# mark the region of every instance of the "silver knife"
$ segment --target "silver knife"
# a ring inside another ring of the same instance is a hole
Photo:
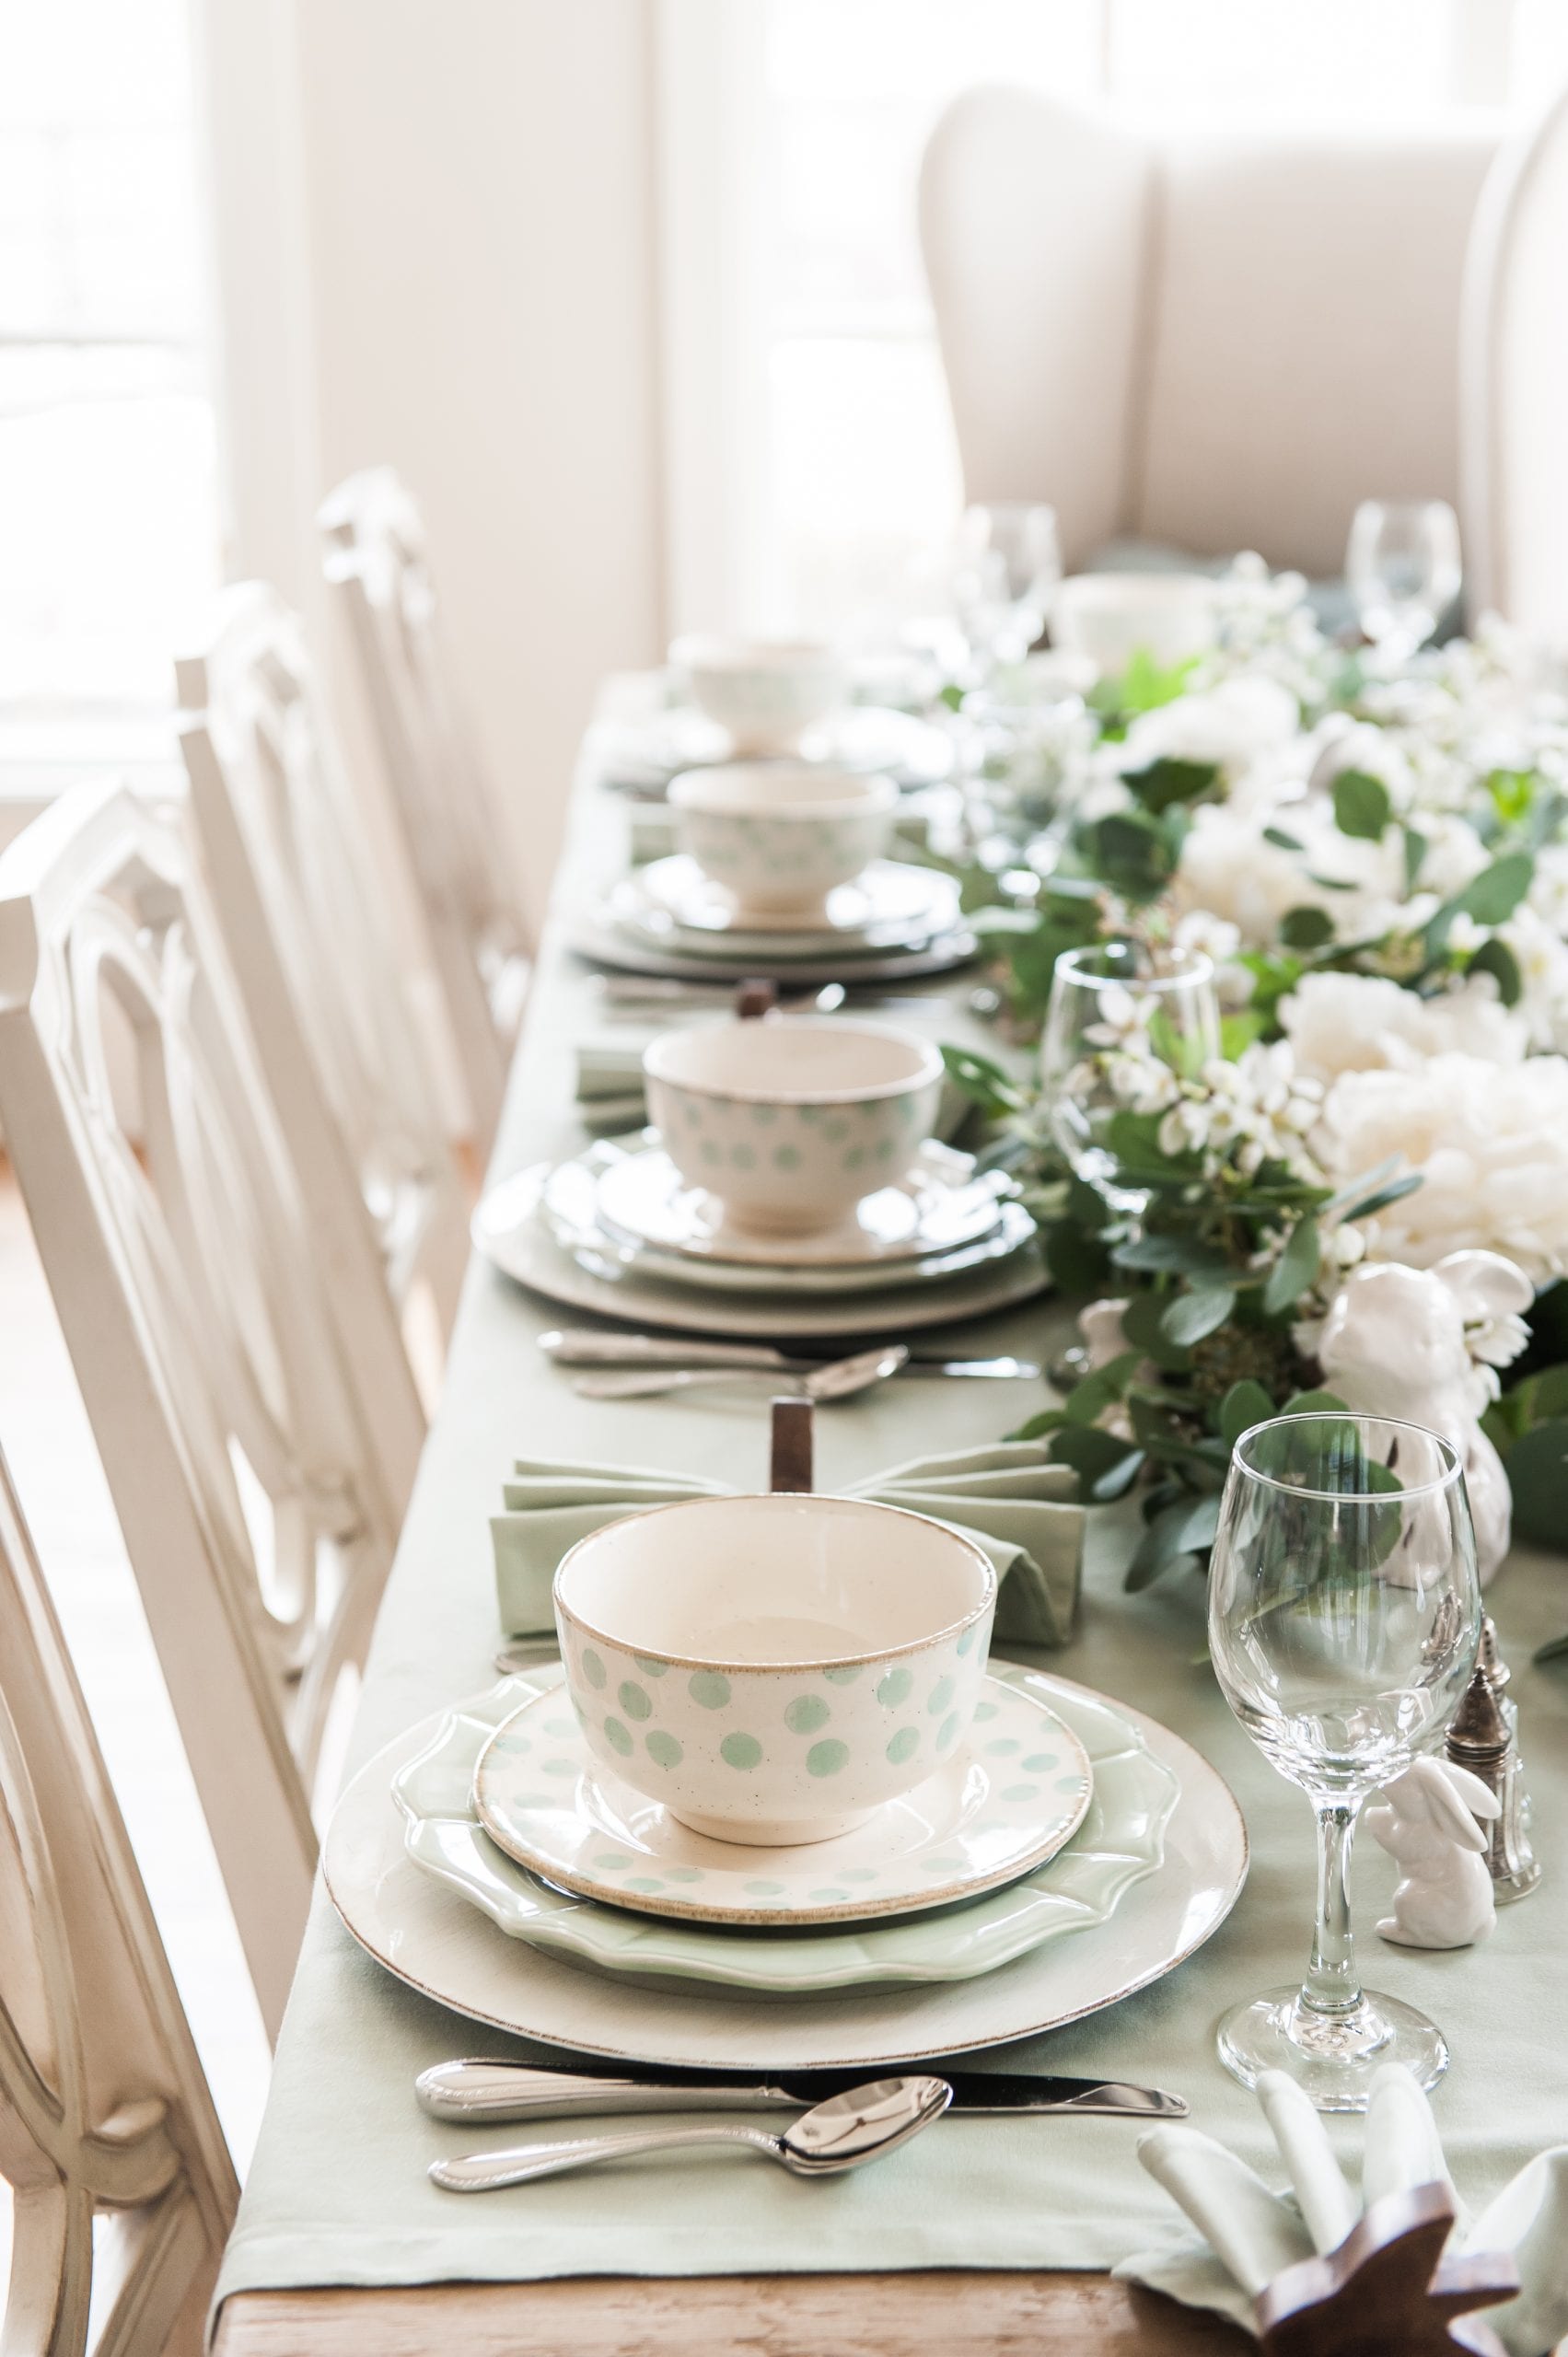
[[[583,2115],[706,2110],[790,2111],[863,2084],[865,2070],[781,2072],[763,2081],[731,2078],[721,2073],[669,2069],[637,2076],[617,2076],[481,2060],[459,2060],[429,2068],[416,2081],[416,2096],[432,2118],[470,2125]],[[1084,2114],[1147,2119],[1185,2118],[1189,2104],[1177,2094],[1113,2081],[956,2069],[937,2061],[925,2066],[954,2087],[953,2110],[979,2114]]]
[[[822,1363],[820,1357],[791,1355],[768,1346],[726,1344],[590,1329],[551,1329],[538,1339],[541,1353],[562,1365],[679,1368],[708,1365],[793,1374],[807,1372]],[[947,1358],[912,1353],[900,1375],[962,1376],[1005,1379],[1037,1377],[1041,1371],[1038,1363],[1016,1357]]]

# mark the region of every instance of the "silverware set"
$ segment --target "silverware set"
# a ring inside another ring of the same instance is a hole
[[[575,1376],[573,1387],[580,1396],[601,1399],[651,1397],[713,1383],[765,1378],[772,1389],[824,1403],[850,1397],[896,1375],[1008,1380],[1039,1377],[1040,1364],[1016,1356],[947,1357],[898,1344],[828,1361],[784,1353],[768,1346],[708,1343],[644,1334],[581,1329],[553,1329],[540,1337],[539,1349],[561,1366],[598,1370]]]
[[[658,2130],[637,2130],[484,2151],[439,2160],[428,2171],[434,2183],[455,2192],[482,2192],[618,2158],[717,2142],[755,2150],[802,2176],[835,2175],[885,2155],[933,2124],[945,2112],[1168,2119],[1185,2117],[1189,2107],[1177,2094],[1120,2082],[978,2071],[936,2061],[928,2073],[858,2083],[849,2072],[784,2073],[768,2081],[733,2078],[721,2073],[654,2069],[619,2075],[464,2058],[435,2066],[416,2080],[416,2096],[427,2115],[441,2121],[476,2127],[583,2116],[793,2112],[797,2115],[778,2133],[732,2121]]]

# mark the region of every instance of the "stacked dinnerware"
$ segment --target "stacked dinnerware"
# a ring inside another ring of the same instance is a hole
[[[592,743],[603,782],[645,799],[662,799],[673,777],[696,766],[759,756],[796,756],[857,770],[889,772],[902,787],[916,788],[943,783],[950,773],[953,744],[945,730],[911,712],[872,699],[887,684],[853,677],[834,650],[821,642],[693,635],[675,642],[657,702],[608,714],[596,724]]]
[[[675,778],[668,790],[678,850],[628,875],[614,888],[594,921],[595,952],[613,963],[666,965],[712,979],[761,972],[799,979],[875,980],[921,960],[935,971],[973,953],[973,940],[961,924],[957,883],[931,867],[890,857],[900,795],[891,778],[829,764],[786,758],[738,761],[691,771]]]
[[[1030,1297],[1046,1282],[1033,1221],[1002,1180],[932,1137],[942,1082],[942,1056],[926,1039],[894,1028],[843,1018],[775,1015],[700,1023],[661,1035],[643,1058],[652,1130],[598,1144],[552,1170],[526,1172],[488,1195],[475,1218],[475,1239],[496,1265],[554,1300],[650,1326],[734,1336],[878,1334],[968,1318]]]

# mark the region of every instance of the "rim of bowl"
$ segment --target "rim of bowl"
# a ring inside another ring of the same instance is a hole
[[[1090,958],[1102,958],[1108,953],[1105,944],[1063,952],[1056,960],[1053,972],[1083,985],[1103,988],[1120,987],[1132,993],[1169,990],[1214,980],[1214,964],[1208,953],[1197,950],[1179,950],[1171,953],[1186,961],[1179,971],[1161,974],[1095,972],[1079,961]]]
[[[553,1608],[585,1635],[629,1655],[656,1653],[673,1667],[716,1670],[727,1674],[817,1670],[865,1666],[875,1661],[898,1659],[947,1641],[977,1623],[994,1605],[999,1586],[994,1565],[981,1549],[935,1517],[878,1502],[839,1497],[832,1493],[772,1492],[675,1500],[644,1509],[585,1535],[560,1559],[552,1585]],[[655,1515],[744,1504],[795,1505],[811,1498],[876,1516],[891,1515],[936,1527],[980,1566],[984,1587],[981,1599],[970,1612],[918,1638],[892,1647],[874,1647],[856,1653],[791,1660],[735,1662],[714,1655],[696,1655],[638,1645],[595,1624],[568,1604],[562,1594],[562,1581],[575,1559],[611,1530]]]
[[[942,1080],[946,1068],[940,1051],[930,1042],[893,1027],[863,1023],[844,1024],[838,1016],[782,1015],[774,1011],[755,1020],[778,1028],[832,1031],[890,1039],[917,1051],[921,1059],[920,1070],[905,1078],[856,1087],[792,1090],[782,1086],[749,1087],[679,1077],[659,1069],[660,1051],[674,1049],[681,1038],[696,1035],[704,1026],[661,1034],[643,1053],[644,1074],[668,1086],[714,1099],[748,1103],[761,1102],[790,1106],[866,1102],[899,1097]],[[742,1019],[731,1016],[726,1022],[731,1025]]]
[[[1416,1498],[1438,1494],[1463,1478],[1463,1462],[1453,1444],[1444,1435],[1411,1420],[1345,1408],[1338,1411],[1318,1410],[1298,1416],[1265,1418],[1244,1431],[1234,1445],[1233,1455],[1245,1479],[1293,1497],[1326,1501],[1342,1504],[1384,1505],[1395,1497]],[[1446,1462],[1445,1471],[1432,1479],[1402,1484],[1397,1492],[1379,1490],[1327,1490],[1315,1488],[1270,1474],[1249,1464],[1242,1453],[1259,1433],[1284,1425],[1300,1426],[1314,1423],[1337,1423],[1348,1421],[1417,1434],[1434,1444]]]
[[[676,668],[697,668],[732,671],[756,668],[805,668],[808,665],[841,668],[841,658],[830,642],[807,639],[728,637],[722,634],[689,633],[677,638],[668,647],[668,661]]]
[[[858,772],[835,767],[831,773],[852,783],[858,791],[821,800],[802,799],[772,805],[759,802],[754,807],[703,796],[714,773],[748,766],[742,763],[728,763],[681,772],[668,782],[666,801],[676,809],[688,808],[706,814],[776,821],[814,820],[831,816],[885,815],[896,808],[901,797],[895,781],[878,772]]]

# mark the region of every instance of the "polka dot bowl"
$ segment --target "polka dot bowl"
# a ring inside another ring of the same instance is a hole
[[[679,846],[711,879],[732,892],[739,916],[773,915],[823,920],[828,893],[856,877],[889,848],[899,798],[897,786],[888,778],[796,761],[757,761],[720,765],[674,778],[668,792]]]
[[[995,1572],[984,1553],[947,1527],[905,1510],[819,1494],[783,1494],[682,1501],[620,1520],[577,1542],[558,1566],[553,1597],[568,1694],[590,1751],[615,1777],[664,1805],[682,1824],[716,1839],[777,1847],[826,1840],[849,1830],[929,1777],[964,1741],[982,1692],[995,1599]]]
[[[686,1182],[719,1198],[731,1223],[775,1234],[805,1234],[837,1225],[862,1198],[905,1176],[931,1132],[939,1104],[943,1060],[932,1043],[896,1029],[823,1017],[772,1016],[757,1020],[706,1023],[663,1034],[645,1052],[644,1069],[649,1112],[667,1151]]]
[[[843,666],[831,647],[821,642],[691,635],[678,639],[669,649],[670,667],[684,681],[700,708],[726,731],[737,752],[761,754],[793,749],[804,731],[830,713],[843,701],[846,686]]]

